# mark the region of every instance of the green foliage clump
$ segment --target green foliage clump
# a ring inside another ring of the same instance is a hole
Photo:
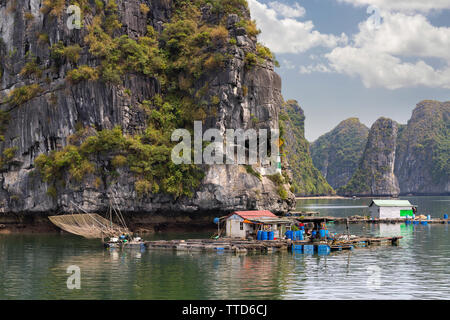
[[[13,148],[9,148],[5,149],[0,157],[0,170],[4,169],[5,166],[9,165],[11,161],[14,157],[18,149],[17,147],[11,147]]]
[[[67,73],[66,79],[70,82],[75,84],[80,82],[83,81],[89,80],[94,81],[98,79],[98,73],[96,69],[85,65],[83,65],[79,67],[79,68],[71,70]]]
[[[7,127],[9,120],[9,113],[5,111],[0,110],[0,142],[5,140],[3,135],[7,128]]]
[[[65,47],[62,41],[59,41],[51,46],[50,51],[50,57],[58,64],[62,64],[65,58],[66,59],[71,62],[75,63],[79,60],[82,49],[78,44],[66,46]]]
[[[23,104],[37,96],[38,94],[42,92],[42,89],[39,84],[33,84],[29,85],[26,85],[15,89],[9,94],[7,102],[8,102],[15,106],[19,106]]]
[[[255,37],[262,32],[257,28],[256,23],[254,20],[251,20],[241,19],[241,21],[237,23],[236,27],[241,27],[245,28],[246,31],[249,36],[254,37]]]
[[[42,70],[39,66],[36,61],[36,59],[32,59],[32,61],[28,61],[22,69],[20,73],[21,76],[25,77],[29,77],[33,76],[37,78],[40,78],[42,75]]]
[[[42,4],[42,6],[40,10],[43,14],[49,14],[55,17],[59,17],[62,13],[64,10],[66,0],[44,0]]]
[[[254,170],[252,166],[250,165],[245,165],[245,168],[247,173],[252,175],[256,177],[260,180],[262,180],[262,177],[260,173]]]
[[[268,178],[277,186],[282,186],[285,182],[284,178],[281,174],[277,173],[277,174],[265,176]]]

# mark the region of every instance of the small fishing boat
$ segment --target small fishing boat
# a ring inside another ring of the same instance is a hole
[[[145,248],[145,242],[139,237],[130,237],[131,233],[126,224],[122,214],[118,208],[110,202],[109,215],[108,219],[98,214],[85,212],[84,210],[72,202],[72,204],[79,208],[83,213],[49,216],[49,220],[55,225],[65,231],[89,239],[101,239],[105,248],[137,248],[141,249]]]

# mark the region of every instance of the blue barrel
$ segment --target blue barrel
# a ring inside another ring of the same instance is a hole
[[[299,231],[298,238],[298,240],[302,241],[303,239],[304,241],[303,231]]]
[[[448,214],[444,214],[444,219],[448,219]]]
[[[262,238],[262,231],[257,231],[257,240],[259,240],[259,242]]]
[[[424,225],[428,225],[428,222],[426,221],[422,221],[421,224]]]
[[[320,229],[319,232],[320,238],[325,238],[326,236],[326,231],[324,229]]]
[[[272,231],[268,232],[268,240],[272,240],[270,241],[274,240],[274,233],[275,232]]]
[[[303,252],[306,254],[314,254],[314,245],[304,245],[303,248]]]
[[[312,237],[314,238],[317,234],[317,233],[314,229],[312,232]]]
[[[268,232],[264,231],[262,231],[262,235],[261,240],[265,241],[268,240]]]
[[[318,245],[318,254],[321,255],[328,255],[331,251],[330,247],[327,245]]]
[[[289,230],[287,231],[286,231],[285,235],[288,239],[292,239],[292,232],[293,231]]]
[[[419,223],[419,221],[415,220],[413,222],[414,225],[418,225]]]
[[[410,223],[411,225],[411,220],[410,219],[406,219],[405,222],[405,224],[409,225]]]

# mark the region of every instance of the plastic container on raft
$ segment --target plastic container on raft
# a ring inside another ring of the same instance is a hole
[[[271,231],[269,232],[268,233],[268,240],[273,241],[274,239],[274,233],[275,232]]]
[[[286,231],[285,235],[288,239],[292,239],[292,232],[294,231],[289,230],[287,231]]]
[[[330,253],[331,252],[331,248],[327,245],[318,245],[317,251],[318,249],[318,254],[322,255],[326,255]]]
[[[323,229],[319,230],[320,239],[321,238],[325,238],[326,236],[326,231]]]
[[[303,248],[303,252],[306,254],[314,254],[314,245],[304,245]]]
[[[268,239],[268,232],[264,231],[262,231],[261,240],[263,241],[267,241]]]
[[[257,240],[260,241],[262,240],[262,231],[257,231]]]

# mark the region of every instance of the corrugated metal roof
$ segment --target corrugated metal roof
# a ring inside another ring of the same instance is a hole
[[[413,205],[407,200],[373,200],[370,206],[374,205],[381,207],[412,207]]]
[[[235,214],[236,214],[245,219],[252,220],[252,219],[264,217],[277,218],[277,216],[271,212],[267,210],[262,210],[260,211],[237,211],[232,213]]]

